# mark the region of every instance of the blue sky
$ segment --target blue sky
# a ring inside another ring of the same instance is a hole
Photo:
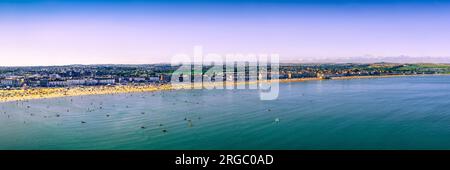
[[[277,1],[273,0],[215,1],[198,0],[158,1],[109,1],[105,0],[89,1],[49,1],[26,0],[22,1],[0,1],[0,60],[0,65],[51,65],[74,64],[116,64],[123,63],[134,64],[168,62],[175,53],[191,53],[195,45],[202,45],[205,53],[212,52],[221,54],[232,53],[279,53],[282,61],[295,61],[301,59],[354,57],[361,56],[397,56],[404,55],[416,57],[450,57],[450,51],[450,21],[450,1],[394,1],[320,0],[316,1],[310,0],[297,1],[291,0]]]

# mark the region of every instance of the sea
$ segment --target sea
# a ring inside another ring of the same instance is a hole
[[[450,149],[450,76],[409,76],[403,77],[311,81],[280,83],[278,99],[272,100],[260,100],[260,91],[247,89],[197,89],[104,95],[79,96],[0,103],[0,149],[13,150],[91,150],[189,150],[193,149],[232,150],[238,149],[255,150],[269,149],[282,150],[349,150],[381,150]]]

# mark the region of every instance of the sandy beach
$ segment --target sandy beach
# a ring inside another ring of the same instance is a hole
[[[0,102],[18,101],[34,99],[40,99],[62,97],[74,96],[89,95],[114,94],[123,93],[146,92],[165,90],[170,90],[173,88],[169,85],[142,85],[138,86],[126,85],[120,85],[118,86],[96,86],[74,87],[70,87],[62,88],[64,87],[50,88],[35,88],[15,90],[0,90]]]
[[[159,85],[127,85],[105,86],[93,86],[71,87],[40,88],[19,89],[11,90],[0,90],[0,102],[21,101],[25,100],[38,99],[75,96],[90,95],[115,94],[124,93],[149,92],[156,91],[170,90],[183,89],[188,89],[194,87],[194,86],[199,87],[209,88],[221,86],[223,85],[223,82],[218,82],[214,83],[200,83],[192,85],[190,84],[181,84],[173,85],[169,84]],[[356,76],[338,77],[334,77],[330,79],[324,79],[327,80],[338,80],[355,79],[378,78],[400,77],[413,76],[437,76],[435,75],[387,75],[383,76]],[[282,83],[293,82],[312,81],[325,80],[320,78],[297,78],[293,79],[286,79],[272,80],[272,82],[280,82]],[[235,85],[255,84],[258,82],[239,82]],[[229,86],[229,83],[235,84],[232,82],[227,82]]]

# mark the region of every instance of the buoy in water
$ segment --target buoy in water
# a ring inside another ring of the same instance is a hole
[[[276,118],[275,121],[277,123],[281,120],[278,118]]]

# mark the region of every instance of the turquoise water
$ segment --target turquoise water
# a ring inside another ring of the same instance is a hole
[[[271,101],[260,101],[258,91],[246,90],[186,90],[112,95],[82,96],[52,99],[32,100],[25,102],[12,102],[0,104],[0,149],[450,149],[450,76],[427,76],[425,77],[407,77],[368,79],[312,81],[280,84],[279,99]]]

